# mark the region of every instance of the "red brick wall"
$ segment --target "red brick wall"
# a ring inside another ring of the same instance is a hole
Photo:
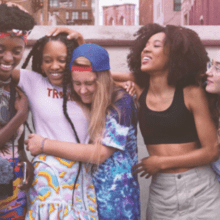
[[[103,6],[103,25],[125,25],[135,25],[135,4],[124,4],[122,5]]]
[[[200,24],[207,25],[220,25],[220,1],[218,0],[195,0],[194,4],[191,9],[190,11],[189,24],[192,25],[202,25]],[[201,17],[203,17],[203,22],[201,22]]]
[[[148,23],[152,23],[153,21],[153,0],[139,0],[139,25],[144,25]]]

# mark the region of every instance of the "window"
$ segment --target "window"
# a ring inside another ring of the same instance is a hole
[[[81,0],[81,6],[83,7],[87,7],[88,5],[88,0]]]
[[[58,7],[59,5],[59,0],[51,0],[49,1],[50,7]]]
[[[59,12],[58,11],[54,11],[53,14],[54,15],[55,15],[59,16]]]
[[[70,12],[66,11],[66,19],[69,19],[69,13]]]
[[[88,19],[88,12],[82,12],[82,19]]]
[[[160,3],[158,3],[157,8],[157,20],[160,16],[160,14],[161,8]]]
[[[72,12],[72,20],[74,20],[78,19],[78,12]]]
[[[74,8],[76,3],[76,0],[49,0],[50,7],[59,7],[70,8]]]
[[[181,0],[174,0],[174,11],[181,11]]]

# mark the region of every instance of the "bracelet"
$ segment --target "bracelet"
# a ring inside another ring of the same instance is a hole
[[[41,147],[41,151],[43,154],[43,149],[45,141],[49,138],[45,138],[42,140]]]

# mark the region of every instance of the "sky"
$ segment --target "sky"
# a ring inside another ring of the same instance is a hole
[[[100,16],[99,23],[101,26],[103,21],[102,18],[102,6],[107,6],[111,5],[120,4],[129,3],[136,4],[136,16],[135,20],[136,20],[135,22],[137,26],[138,22],[137,24],[138,20],[138,12],[139,0],[99,0],[99,7],[100,11],[99,9],[100,14],[99,12]]]

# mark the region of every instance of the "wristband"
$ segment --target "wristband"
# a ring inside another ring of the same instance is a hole
[[[45,138],[42,140],[41,147],[41,151],[43,154],[43,149],[45,141],[49,138]]]

